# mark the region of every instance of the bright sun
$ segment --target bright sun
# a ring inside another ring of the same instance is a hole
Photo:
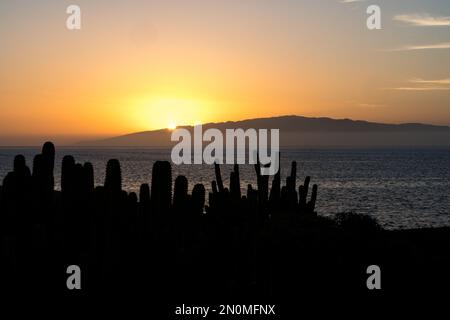
[[[166,127],[170,130],[175,130],[177,127],[175,123],[169,123],[168,127]]]

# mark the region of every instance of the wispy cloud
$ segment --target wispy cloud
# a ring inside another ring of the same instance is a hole
[[[388,51],[411,51],[424,50],[443,49],[450,49],[450,41],[446,43],[431,44],[425,45],[407,45],[402,47],[391,49],[385,50]]]
[[[359,107],[368,108],[374,108],[384,107],[388,106],[384,104],[368,103],[359,103],[358,105]]]
[[[448,79],[443,79],[433,80],[415,79],[410,80],[411,83],[428,84],[433,84],[446,85],[450,85],[450,78]]]
[[[450,91],[450,87],[446,85],[450,85],[450,79],[425,80],[425,79],[418,78],[414,78],[407,81],[411,84],[422,85],[417,87],[411,86],[400,87],[392,88],[387,88],[388,90],[407,91]]]
[[[450,87],[399,87],[397,88],[389,88],[390,90],[405,91],[449,91],[450,89]]]
[[[393,20],[403,22],[411,25],[418,26],[450,26],[450,17],[434,17],[428,14],[404,14],[402,15],[396,15],[393,19]]]
[[[367,0],[341,0],[340,3],[348,3],[363,2]]]

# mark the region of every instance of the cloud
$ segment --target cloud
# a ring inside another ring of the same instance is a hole
[[[450,84],[450,79],[425,80],[420,78],[416,78],[408,80],[408,83],[420,85],[423,85],[417,87],[409,86],[393,88],[387,88],[388,90],[407,91],[450,91],[450,86],[446,86]]]
[[[393,20],[403,22],[411,25],[418,26],[450,26],[450,17],[433,17],[428,14],[404,14],[402,15],[396,15],[393,19]]]
[[[450,78],[448,79],[443,79],[433,80],[415,79],[410,80],[411,83],[428,84],[433,84],[446,85],[450,85]]]
[[[387,50],[388,51],[411,51],[424,50],[443,49],[450,49],[450,42],[446,42],[448,43],[443,43],[424,45],[409,45],[398,48]]]
[[[359,103],[358,105],[359,107],[368,108],[374,108],[385,107],[388,105],[383,104],[367,103]]]
[[[405,91],[446,91],[450,90],[450,87],[400,87],[398,88],[390,88],[390,90]]]

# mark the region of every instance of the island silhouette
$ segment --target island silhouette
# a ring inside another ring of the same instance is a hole
[[[231,121],[216,123],[207,123],[202,125],[204,130],[215,128],[223,132],[227,129],[280,129],[280,147],[366,147],[433,146],[450,146],[450,127],[416,123],[390,124],[377,123],[359,120],[322,118],[311,118],[292,115],[286,116],[251,119],[239,121]],[[172,130],[168,129],[155,130],[134,133],[98,140],[92,140],[80,141],[76,146],[117,147],[169,147],[173,145],[170,138]],[[193,126],[178,126],[193,132]]]

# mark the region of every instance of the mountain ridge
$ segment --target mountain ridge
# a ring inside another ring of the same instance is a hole
[[[222,131],[229,129],[280,129],[280,146],[373,146],[440,145],[450,146],[450,127],[448,126],[413,123],[387,124],[362,120],[342,119],[335,119],[327,117],[308,117],[293,115],[248,119],[238,121],[210,122],[202,125],[203,131],[213,127]],[[135,146],[164,147],[171,146],[177,142],[170,142],[171,130],[167,129],[154,130],[137,132],[99,140],[83,141],[79,142],[77,146]],[[194,126],[184,125],[176,128],[184,128],[192,132]]]

